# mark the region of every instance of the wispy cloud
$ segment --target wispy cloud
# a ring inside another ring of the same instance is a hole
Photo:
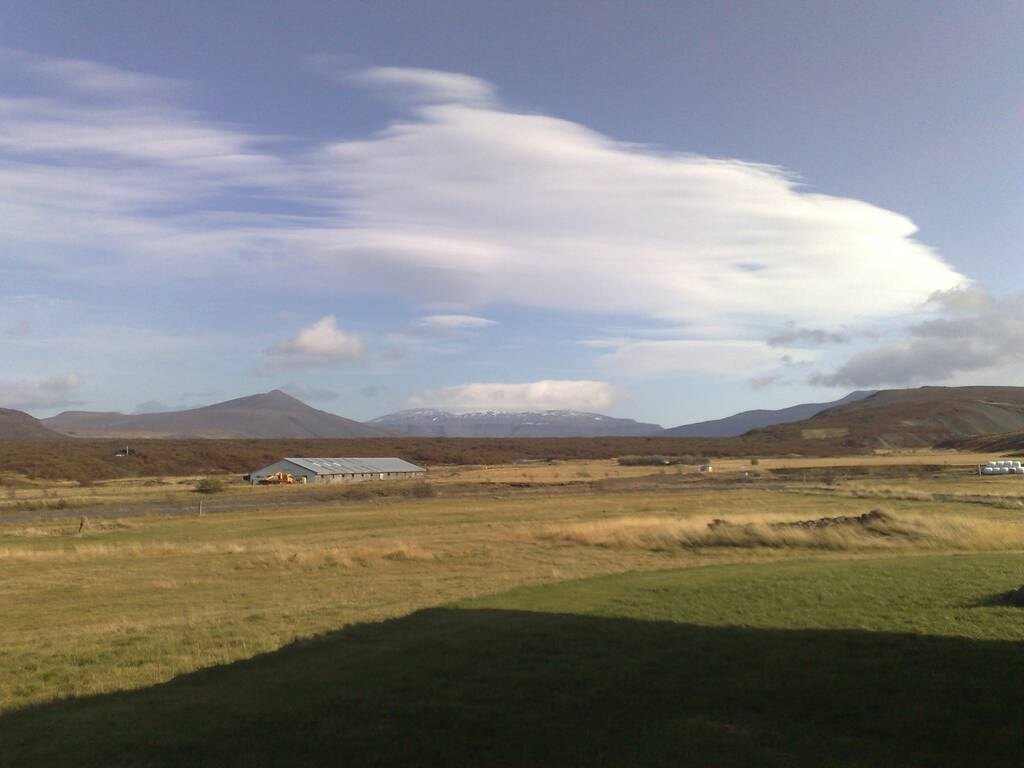
[[[810,346],[820,346],[828,344],[839,344],[844,343],[849,340],[844,334],[832,332],[821,329],[797,328],[791,327],[768,338],[767,343],[771,347]]]
[[[147,400],[136,405],[132,412],[135,414],[146,414],[172,411],[174,408],[161,401],[155,400]]]
[[[292,381],[280,387],[286,393],[302,401],[332,401],[339,399],[339,393],[333,390],[300,382]]]
[[[407,104],[414,105],[461,103],[475,105],[493,105],[497,100],[496,92],[492,84],[484,80],[464,74],[419,68],[401,67],[374,67],[346,75],[349,82],[389,94]]]
[[[31,334],[32,330],[32,325],[28,320],[22,319],[8,325],[0,327],[0,339],[7,339],[9,340],[23,338]]]
[[[779,352],[761,341],[726,339],[722,340],[694,339],[598,341],[590,343],[603,345],[608,351],[600,357],[600,361],[606,368],[634,375],[661,374],[665,373],[724,376],[740,379],[748,377],[753,373],[763,372],[809,359],[804,352],[800,357],[781,357]]]
[[[16,49],[0,47],[0,65],[7,69],[15,68],[45,81],[50,85],[78,96],[119,97],[146,97],[156,95],[164,97],[182,94],[188,87],[181,81],[120,69],[89,60],[47,57]]]
[[[410,324],[410,332],[414,334],[444,338],[449,337],[456,337],[467,333],[496,325],[495,321],[483,317],[461,314],[445,314],[441,315],[430,315],[419,318]]]
[[[74,373],[42,379],[32,380],[25,379],[0,381],[0,406],[20,410],[50,408],[82,404],[77,394],[82,382]]]
[[[454,412],[571,410],[598,411],[606,409],[622,398],[623,392],[607,382],[584,380],[544,380],[528,383],[474,383],[415,393],[405,401],[408,408],[438,408]]]

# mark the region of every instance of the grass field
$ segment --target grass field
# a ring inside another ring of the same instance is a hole
[[[88,519],[0,521],[0,765],[388,764],[477,765],[679,764],[726,765],[907,765],[1014,764],[1024,756],[1022,721],[1024,610],[1000,604],[999,596],[1024,582],[1024,513],[1014,479],[978,480],[965,473],[973,457],[883,466],[884,473],[820,478],[838,465],[807,466],[809,474],[748,485],[738,464],[732,478],[623,473],[591,463],[547,465],[523,488],[505,476],[522,468],[479,468],[437,484],[435,498],[341,499],[281,489],[238,489],[224,495],[258,499],[256,507],[216,514]],[[790,523],[876,510],[886,517],[868,524],[808,530]],[[154,492],[145,484],[121,487],[128,494]]]
[[[1021,610],[999,605],[996,596],[1021,580],[1021,558],[1015,554],[876,560],[806,561],[707,567],[614,576],[528,588],[425,610],[378,624],[361,624],[246,661],[199,672],[144,690],[46,704],[0,717],[0,733],[9,765],[529,765],[1017,766],[1024,757],[1024,689]]]

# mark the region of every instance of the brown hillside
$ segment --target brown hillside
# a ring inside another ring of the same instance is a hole
[[[998,434],[964,438],[947,441],[939,446],[972,452],[1019,456],[1024,454],[1024,430]]]
[[[46,427],[37,419],[26,413],[17,410],[0,408],[0,440],[60,440],[62,436]]]
[[[730,456],[836,455],[856,453],[830,440],[806,440],[787,443],[762,436],[710,439],[644,437],[561,438],[424,438],[406,437],[339,439],[182,440],[160,439],[84,439],[49,441],[0,441],[0,472],[23,474],[31,478],[96,480],[112,478],[187,475],[227,472],[240,475],[287,456],[395,456],[423,465],[499,464],[522,460],[567,459],[605,459],[623,456],[655,454],[685,458],[689,463],[702,463],[705,457]],[[117,455],[126,443],[134,450],[130,456]]]
[[[879,447],[911,447],[928,446],[966,438],[1024,430],[1024,387],[923,387],[917,389],[883,390],[863,400],[831,408],[803,421],[766,428],[750,434],[764,433],[786,441],[801,439],[818,439],[843,440],[848,446]]]

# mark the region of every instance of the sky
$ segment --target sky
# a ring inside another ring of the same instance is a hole
[[[1024,366],[1024,141],[1024,67],[1020,66],[1024,5],[1018,2],[363,2],[221,2],[37,2],[0,5],[0,405],[44,416],[68,409],[134,412],[186,408],[280,387],[316,407],[360,420],[405,408],[595,411],[673,426],[751,409],[833,400],[855,389],[933,385],[1020,384]]]

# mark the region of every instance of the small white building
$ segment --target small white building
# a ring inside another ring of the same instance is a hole
[[[397,458],[299,458],[292,457],[282,459],[263,468],[250,472],[248,476],[249,481],[254,484],[279,472],[292,475],[297,483],[332,483],[377,480],[405,479],[421,477],[427,472],[424,468]]]

